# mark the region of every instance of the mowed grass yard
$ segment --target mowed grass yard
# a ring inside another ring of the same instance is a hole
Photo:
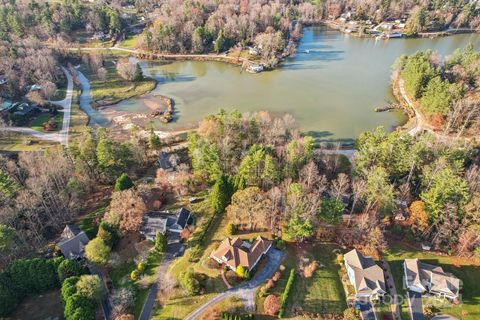
[[[296,316],[294,310],[299,310],[307,314],[336,315],[342,314],[346,307],[346,298],[339,273],[341,268],[336,262],[336,254],[334,250],[339,248],[335,245],[322,243],[317,243],[313,245],[298,246],[288,245],[285,251],[286,255],[282,264],[286,267],[280,279],[276,284],[274,288],[270,289],[266,294],[262,294],[260,289],[257,295],[257,309],[259,313],[263,313],[263,304],[265,297],[269,294],[274,294],[279,296],[283,293],[291,267],[297,270],[302,259],[308,259],[308,264],[315,260],[319,266],[310,278],[306,278],[297,272],[287,306],[286,318],[292,318]]]
[[[400,244],[396,243],[391,245],[384,258],[389,262],[394,277],[397,290],[401,295],[405,296],[405,289],[403,283],[403,264],[404,259],[413,258],[417,258],[428,264],[441,266],[446,272],[450,272],[460,279],[463,284],[461,291],[462,302],[458,305],[454,305],[446,301],[440,302],[436,301],[436,305],[439,313],[449,314],[459,319],[466,320],[476,320],[480,319],[480,261],[458,257],[445,256],[413,249]],[[408,305],[406,301],[402,304],[402,315],[408,314]],[[428,303],[428,301],[424,301],[424,304]]]
[[[32,129],[43,132],[53,132],[58,131],[62,129],[63,113],[64,112],[59,112],[54,116],[51,114],[46,112],[42,112],[31,119],[27,125],[27,127],[29,127]],[[56,124],[56,129],[52,131],[48,131],[44,130],[44,126],[43,125],[44,123],[49,121],[52,117],[53,118]]]

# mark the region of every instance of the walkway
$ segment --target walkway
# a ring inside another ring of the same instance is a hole
[[[252,310],[255,306],[255,293],[258,287],[277,270],[285,254],[277,249],[271,248],[267,254],[268,264],[258,273],[255,276],[252,280],[238,287],[227,290],[219,294],[205,303],[187,316],[184,320],[192,320],[196,319],[204,313],[209,307],[218,303],[232,296],[238,296],[244,300],[246,308]]]
[[[65,68],[61,67],[67,79],[67,85],[66,96],[63,100],[57,101],[51,101],[51,103],[55,104],[64,108],[59,112],[63,112],[64,116],[63,115],[62,129],[58,132],[54,133],[44,132],[38,131],[30,128],[24,127],[6,127],[1,129],[5,130],[25,134],[36,137],[42,139],[60,143],[68,147],[68,139],[70,122],[71,112],[71,108],[73,93],[73,80],[71,75],[69,71]]]

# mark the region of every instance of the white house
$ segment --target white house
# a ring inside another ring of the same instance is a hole
[[[385,295],[386,291],[384,273],[381,267],[377,265],[371,257],[364,257],[358,250],[354,249],[344,255],[344,260],[349,280],[355,289],[357,299],[358,298],[369,298],[373,300],[377,300]]]
[[[405,259],[404,264],[404,277],[406,286],[409,290],[423,294],[428,293],[454,300],[458,299],[460,288],[460,280],[450,273],[445,272],[441,267],[428,264],[422,262],[417,259]]]

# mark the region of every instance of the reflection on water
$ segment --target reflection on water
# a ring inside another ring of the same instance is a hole
[[[158,80],[159,84],[153,93],[166,95],[175,99],[176,107],[176,122],[167,125],[156,122],[157,127],[175,129],[195,126],[198,121],[208,114],[215,113],[221,108],[228,110],[238,109],[243,112],[266,110],[278,115],[290,113],[296,118],[303,132],[307,132],[322,140],[347,140],[357,137],[360,132],[382,125],[390,129],[405,121],[405,116],[399,111],[379,113],[372,112],[374,108],[383,106],[389,101],[393,100],[389,84],[392,64],[402,54],[411,54],[418,50],[433,49],[444,55],[452,53],[456,48],[463,47],[470,41],[479,43],[480,35],[462,35],[433,39],[397,39],[377,41],[373,39],[361,39],[342,34],[336,31],[316,27],[305,29],[302,40],[295,55],[286,59],[279,69],[258,74],[242,73],[239,67],[217,62],[198,62],[194,61],[165,63],[143,61],[141,64],[146,75],[150,75]],[[145,106],[138,97],[118,104],[114,109],[136,112],[145,112]]]

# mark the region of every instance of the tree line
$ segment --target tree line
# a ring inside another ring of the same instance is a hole
[[[401,56],[395,65],[394,76],[399,76],[403,79],[407,93],[418,101],[422,111],[426,114],[433,126],[447,133],[462,134],[476,134],[480,127],[480,100],[478,96],[480,84],[480,52],[475,50],[470,42],[464,49],[458,49],[449,57],[442,59],[438,54],[428,50],[424,52],[418,52],[410,56]]]
[[[470,145],[452,145],[439,142],[427,134],[414,138],[405,133],[397,132],[388,133],[382,127],[360,134],[356,146],[358,152],[352,165],[342,156],[322,152],[322,147],[315,146],[312,137],[298,135],[291,117],[273,118],[267,113],[244,114],[220,112],[203,120],[197,132],[189,135],[189,154],[191,158],[193,179],[198,183],[203,181],[214,185],[211,194],[212,207],[219,212],[225,210],[227,216],[236,226],[228,226],[230,234],[240,230],[268,230],[275,236],[288,241],[300,241],[314,237],[338,241],[343,245],[359,247],[373,255],[378,255],[386,246],[386,232],[404,237],[432,243],[435,248],[465,255],[480,254],[478,234],[479,226],[478,187],[479,183],[478,154]],[[398,214],[407,220],[398,224]],[[344,222],[344,216],[352,223]]]
[[[86,129],[81,139],[71,144],[68,149],[58,147],[42,152],[25,152],[11,158],[0,156],[0,270],[16,258],[32,254],[61,230],[70,221],[80,213],[85,206],[85,201],[99,186],[112,184],[124,172],[135,173],[147,165],[149,144],[140,134],[133,134],[130,139],[122,142],[115,140],[114,136],[107,129]],[[126,221],[125,226],[131,225]]]

